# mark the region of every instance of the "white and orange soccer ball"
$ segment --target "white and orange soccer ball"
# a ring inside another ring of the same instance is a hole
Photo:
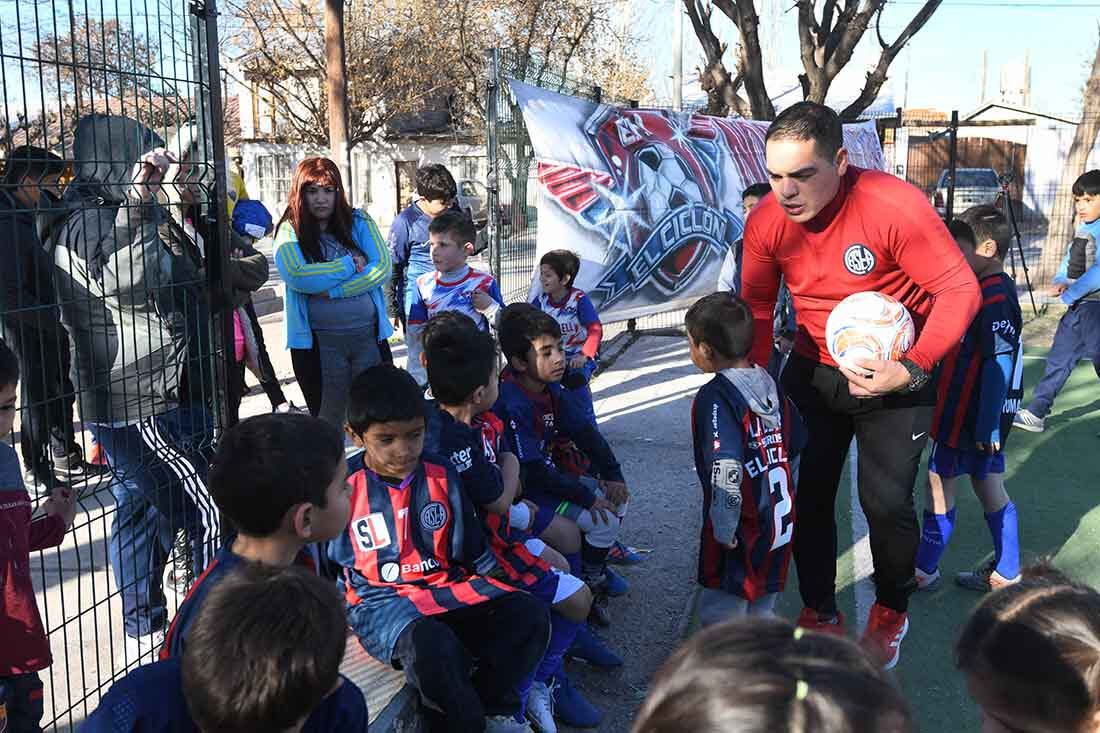
[[[868,291],[853,294],[847,297],[834,307],[827,320],[825,334],[827,347],[834,360],[843,367],[859,371],[853,359],[897,360],[913,345],[915,334],[913,320],[904,305],[895,298],[878,292]]]

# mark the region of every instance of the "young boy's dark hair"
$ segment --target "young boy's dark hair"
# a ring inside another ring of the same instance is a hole
[[[960,218],[954,218],[948,225],[949,232],[957,242],[964,242],[972,249],[976,247],[977,243],[975,232],[971,226]]]
[[[448,169],[443,164],[431,164],[418,168],[415,175],[415,184],[418,195],[428,200],[435,201],[442,200],[447,201],[455,198],[457,194],[457,188],[454,178]]]
[[[226,431],[221,438],[211,464],[208,482],[210,492],[218,507],[241,532],[254,537],[266,537],[277,531],[289,510],[296,505],[306,503],[325,509],[327,489],[344,455],[344,440],[340,430],[326,421],[303,414],[265,414],[247,418]]]
[[[480,330],[472,320],[460,312],[447,310],[438,312],[425,323],[420,333],[422,347],[425,352],[429,349],[429,345],[437,335],[460,329]]]
[[[709,627],[692,637],[660,668],[633,728],[633,733],[734,730],[744,733],[783,731],[791,733],[906,733],[914,729],[906,700],[879,667],[852,640],[831,634],[803,631],[785,621],[765,617],[733,621]]]
[[[443,405],[454,406],[461,405],[480,387],[486,386],[492,380],[497,378],[496,371],[497,365],[495,344],[491,335],[474,327],[437,332],[425,346],[428,379],[434,398]]]
[[[2,340],[0,340],[0,387],[4,387],[14,385],[19,381],[20,373],[20,366],[18,358],[12,349]]]
[[[572,286],[579,271],[580,265],[579,257],[572,251],[557,248],[544,254],[539,263],[540,267],[544,265],[549,266],[566,286]]]
[[[65,172],[67,165],[64,160],[55,154],[41,147],[27,145],[17,147],[11,150],[4,160],[4,169],[3,182],[10,185],[19,183],[25,178],[36,180],[48,175],[60,175]]]
[[[538,337],[546,335],[561,339],[562,333],[559,325],[553,317],[528,303],[515,303],[504,308],[501,312],[499,323],[499,337],[502,352],[507,360],[514,358],[526,361],[533,342]]]
[[[771,192],[771,188],[769,184],[765,183],[755,183],[746,187],[742,192],[741,196],[742,200],[751,196],[752,197],[761,198]]]
[[[778,115],[768,128],[765,138],[765,144],[773,139],[790,139],[814,142],[818,155],[831,162],[843,145],[843,127],[840,119],[836,112],[827,106],[815,102],[803,101],[789,107]]]
[[[1012,231],[1008,222],[1003,212],[994,206],[990,205],[980,205],[969,208],[957,218],[969,226],[972,232],[975,246],[987,240],[991,240],[996,243],[998,260],[1004,261],[1011,245]]]
[[[202,731],[276,731],[289,729],[305,719],[336,686],[346,645],[347,622],[342,600],[334,584],[296,567],[276,569],[247,562],[228,575],[208,596],[195,621],[181,664],[183,692],[196,727]]]
[[[426,413],[425,402],[421,388],[407,371],[388,364],[379,364],[364,371],[353,381],[350,391],[348,405],[348,425],[355,434],[364,435],[372,424],[403,421],[424,417]]]
[[[428,229],[430,234],[453,233],[458,239],[460,244],[473,243],[476,239],[476,229],[472,220],[462,212],[452,211],[447,211],[434,218],[430,223]]]
[[[1073,184],[1072,189],[1072,193],[1074,197],[1087,195],[1094,196],[1100,195],[1100,169],[1096,169],[1087,171],[1078,177]]]
[[[697,345],[705,343],[720,355],[728,359],[740,359],[746,357],[751,350],[753,339],[753,317],[749,306],[738,296],[730,292],[716,292],[699,299],[688,311],[685,317],[686,328],[691,338]]]

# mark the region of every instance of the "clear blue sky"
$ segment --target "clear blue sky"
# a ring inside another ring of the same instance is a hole
[[[1026,50],[1030,50],[1032,107],[1047,112],[1079,115],[1082,89],[1097,43],[1100,2],[1087,0],[945,0],[922,30],[912,39],[890,70],[896,103],[901,106],[908,67],[908,107],[934,107],[965,112],[976,107],[979,101],[980,71],[983,49],[989,52],[988,96],[998,96],[1002,64],[1022,61]],[[653,70],[650,82],[660,104],[671,101],[672,45],[674,14],[683,4],[678,0],[632,0],[632,26],[651,29],[640,51]],[[766,80],[772,95],[797,83],[796,74],[800,67],[794,0],[779,0],[778,29],[780,57],[789,69]],[[877,58],[878,45],[871,28],[848,68],[838,77],[850,90]],[[917,0],[896,0],[888,5],[884,14],[883,35],[891,42],[922,4]],[[703,57],[686,15],[684,22],[684,73],[689,80]],[[720,36],[733,44],[737,34],[727,26]],[[778,0],[756,0],[762,17],[768,5]],[[827,100],[839,104],[840,98]]]

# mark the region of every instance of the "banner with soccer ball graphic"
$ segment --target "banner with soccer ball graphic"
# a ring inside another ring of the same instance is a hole
[[[555,248],[575,251],[583,263],[575,285],[588,293],[604,322],[619,321],[683,307],[715,289],[721,264],[730,246],[742,236],[741,191],[750,184],[767,181],[763,140],[769,123],[667,111],[616,107],[567,96],[509,79],[508,83],[523,115],[537,161],[538,199],[537,258]],[[852,163],[858,167],[883,169],[885,165],[874,122],[844,125],[844,143]],[[541,291],[535,267],[531,298]]]

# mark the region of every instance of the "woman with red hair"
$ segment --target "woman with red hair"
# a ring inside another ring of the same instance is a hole
[[[328,158],[314,157],[301,161],[292,179],[288,205],[275,231],[275,261],[286,285],[285,302],[287,346],[291,351],[294,371],[310,412],[342,428],[351,381],[361,372],[382,360],[378,345],[393,333],[386,314],[383,290],[391,275],[391,257],[376,224],[363,212],[349,207],[338,167]]]

